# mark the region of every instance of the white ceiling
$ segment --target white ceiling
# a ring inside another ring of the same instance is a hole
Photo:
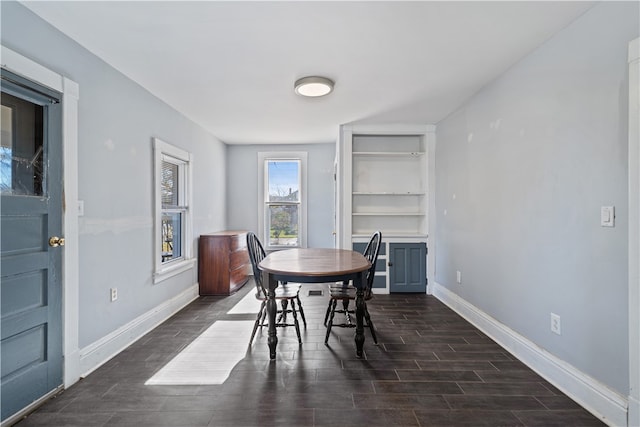
[[[552,1],[443,2],[429,1],[290,2],[200,1],[191,2],[149,1],[69,1],[24,1],[27,7],[120,71],[227,143],[301,143],[334,141],[341,123],[437,123],[484,86],[591,7],[594,2]],[[293,81],[308,75],[323,75],[336,81],[334,93],[322,98],[304,99],[294,94]]]

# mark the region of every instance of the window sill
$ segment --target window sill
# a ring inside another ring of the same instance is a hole
[[[186,260],[180,261],[163,267],[155,272],[153,276],[153,283],[156,284],[191,269],[195,266],[196,262],[196,258],[192,258]]]
[[[266,246],[264,249],[267,251],[277,251],[291,249],[298,249],[305,248],[305,246],[300,245],[292,246],[288,246],[282,245],[284,246],[277,246],[273,245],[271,246]]]

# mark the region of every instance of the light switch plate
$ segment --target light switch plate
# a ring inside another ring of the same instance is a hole
[[[615,225],[615,211],[614,206],[602,206],[601,209],[601,226],[606,227],[614,227]]]

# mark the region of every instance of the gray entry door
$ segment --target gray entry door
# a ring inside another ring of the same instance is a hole
[[[62,282],[61,278],[62,242],[56,240],[62,233],[62,183],[61,94],[37,85],[2,69],[1,74],[0,210],[0,266],[1,310],[0,314],[1,390],[1,417],[4,421],[62,384]]]

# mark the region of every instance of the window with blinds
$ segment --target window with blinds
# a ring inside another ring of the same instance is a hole
[[[194,261],[191,255],[189,242],[192,240],[190,204],[190,176],[191,154],[183,150],[154,138],[156,166],[155,165],[156,187],[156,237],[155,241],[156,271],[154,278],[156,282],[192,266]]]
[[[162,162],[161,173],[162,232],[162,252],[161,259],[162,263],[170,262],[182,258],[184,219],[187,209],[181,188],[184,179],[180,176],[184,174],[185,163],[180,160],[164,154]]]

